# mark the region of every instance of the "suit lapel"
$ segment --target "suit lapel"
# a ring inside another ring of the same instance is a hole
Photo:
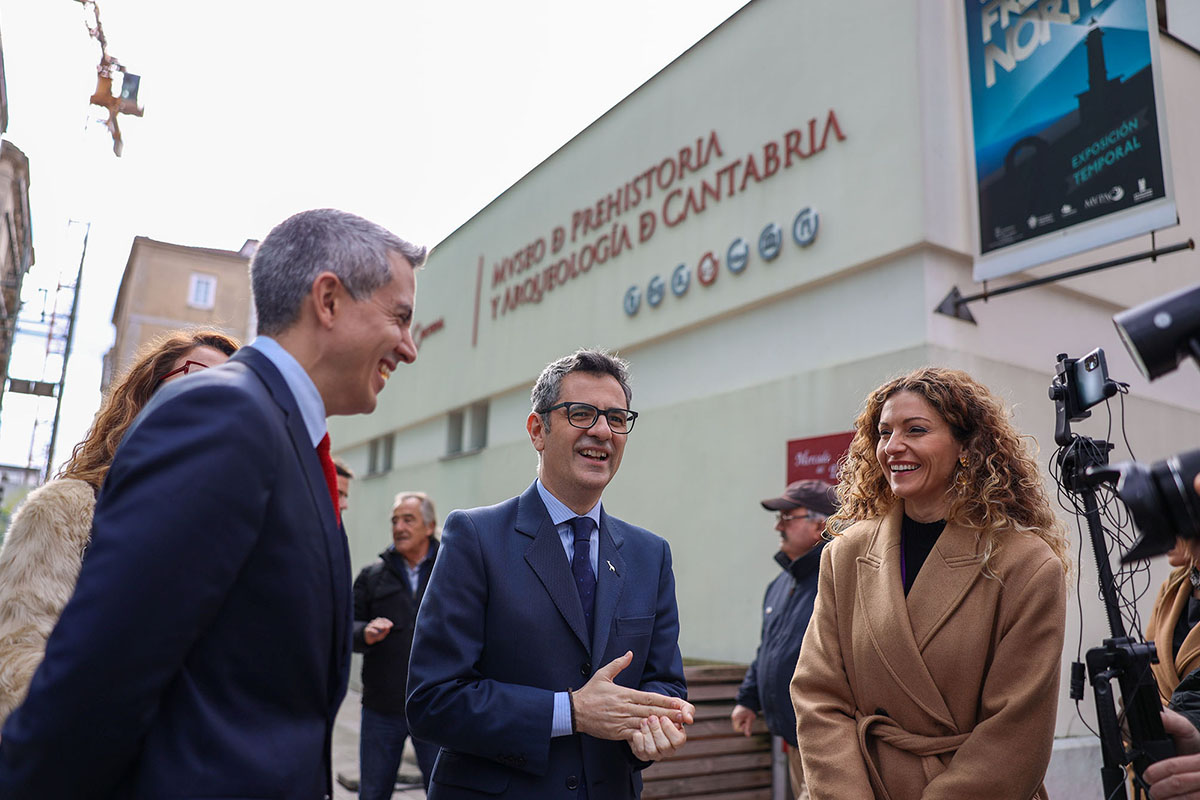
[[[624,538],[617,525],[613,524],[608,515],[601,510],[601,522],[599,530],[599,549],[597,582],[595,608],[595,640],[592,652],[597,658],[603,658],[624,584],[625,564],[620,552]]]
[[[351,643],[350,574],[348,542],[331,503],[320,460],[311,441],[300,410],[282,375],[266,356],[250,347],[244,347],[234,355],[233,359],[244,361],[262,379],[284,415],[291,443],[316,509],[326,550],[330,577],[335,665],[331,690],[337,703],[346,684],[343,673],[348,669],[348,656]]]
[[[539,579],[560,613],[582,645],[590,651],[585,620],[582,607],[562,542],[538,493],[534,483],[518,500],[516,528],[518,532],[533,539],[525,553],[525,559]]]
[[[864,554],[858,558],[857,572],[858,604],[862,610],[871,644],[891,674],[904,677],[895,681],[907,695],[933,718],[953,730],[956,726],[945,702],[921,655],[909,618],[900,567],[900,526],[902,507],[898,504],[889,514],[881,519]]]

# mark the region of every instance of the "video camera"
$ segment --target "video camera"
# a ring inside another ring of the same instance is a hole
[[[1180,453],[1148,465],[1130,461],[1092,470],[1097,479],[1115,483],[1116,491],[1129,510],[1140,536],[1134,546],[1122,556],[1123,563],[1143,559],[1169,551],[1178,536],[1187,539],[1200,538],[1200,499],[1193,487],[1196,476],[1200,471],[1200,448]],[[1188,356],[1200,361],[1200,285],[1161,297],[1116,315],[1113,321],[1128,351],[1142,374],[1151,381],[1171,372]],[[1080,403],[1087,402],[1093,395],[1081,396]]]

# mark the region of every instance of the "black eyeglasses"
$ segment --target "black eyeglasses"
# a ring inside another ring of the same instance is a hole
[[[559,408],[564,408],[568,423],[572,426],[580,429],[587,430],[594,426],[602,413],[605,417],[608,427],[613,433],[628,434],[632,429],[638,413],[628,409],[612,408],[602,410],[590,404],[579,402],[563,402],[539,411],[540,414],[547,414]]]
[[[776,516],[778,522],[787,522],[793,520],[805,520],[813,518],[816,515],[805,513],[807,514],[801,514],[789,515],[779,511]]]

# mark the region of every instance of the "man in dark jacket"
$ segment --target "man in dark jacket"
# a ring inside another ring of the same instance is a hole
[[[793,794],[799,800],[807,798],[797,745],[795,713],[790,698],[790,686],[804,635],[813,611],[826,518],[837,509],[836,499],[832,485],[818,480],[803,480],[790,483],[781,496],[761,501],[765,509],[778,512],[775,530],[781,535],[780,548],[773,558],[784,571],[768,586],[764,599],[761,638],[755,659],[746,672],[731,718],[734,729],[749,736],[756,717],[761,712],[769,732],[785,739],[790,746],[788,752]]]
[[[390,799],[409,730],[404,709],[408,667],[416,618],[438,550],[438,541],[431,536],[437,526],[434,504],[424,492],[402,492],[395,497],[391,520],[393,544],[380,554],[380,559],[362,570],[354,584],[354,651],[364,653],[362,673],[363,703],[360,737],[360,800],[383,800]],[[413,738],[413,744],[426,789],[437,753],[436,745]]]

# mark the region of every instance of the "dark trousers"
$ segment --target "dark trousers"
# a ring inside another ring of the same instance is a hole
[[[378,713],[363,706],[360,733],[360,800],[387,800],[391,798],[406,739],[410,736],[405,714],[394,715]],[[414,738],[412,739],[424,785],[427,791],[429,779],[439,748],[435,745]]]

